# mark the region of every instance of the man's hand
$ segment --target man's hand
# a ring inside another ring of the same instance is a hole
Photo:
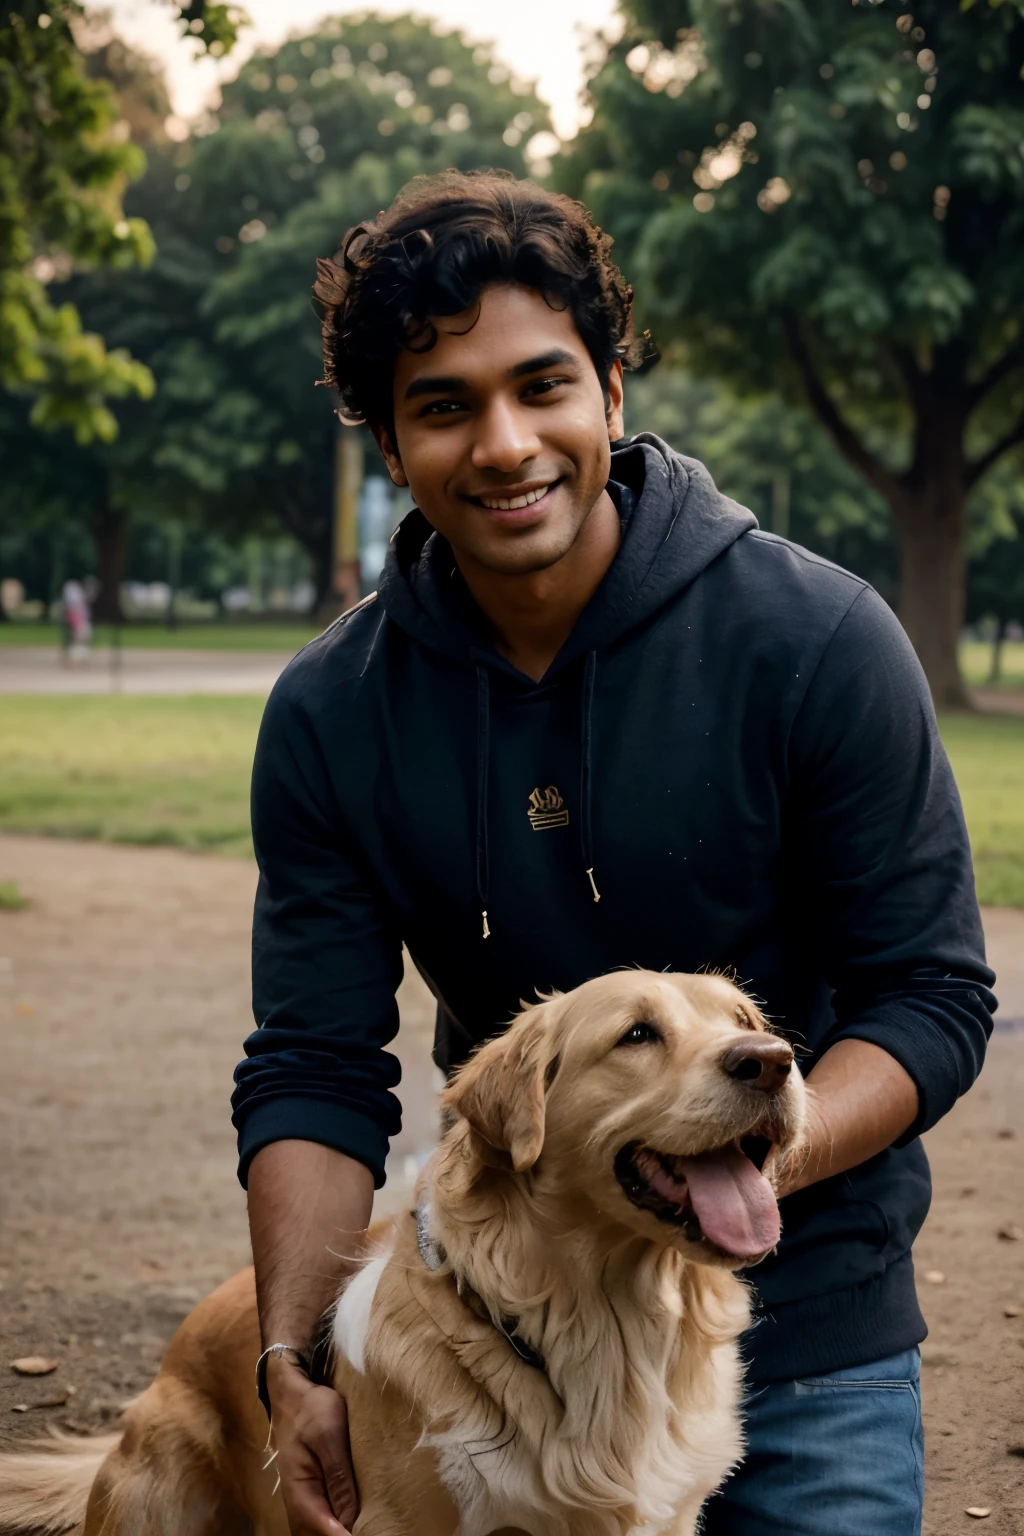
[[[779,1198],[861,1164],[893,1144],[914,1122],[919,1112],[918,1090],[907,1072],[888,1052],[870,1042],[852,1038],[839,1041],[825,1053],[808,1076],[808,1117],[806,1139],[794,1154],[780,1154],[772,1147],[762,1169]]]
[[[281,1341],[309,1355],[322,1318],[360,1258],[372,1207],[374,1181],[367,1167],[325,1146],[301,1141],[268,1143],[251,1161],[248,1178],[249,1213],[263,1347]],[[288,1357],[277,1355],[267,1361],[267,1382],[281,1487],[292,1536],[349,1536],[359,1505],[349,1446],[346,1404],[333,1389],[314,1385]]]
[[[349,1536],[359,1511],[358,1494],[350,1455],[346,1403],[332,1388],[313,1384],[297,1366],[279,1357],[268,1362],[267,1381],[272,1410],[273,1438],[277,1454],[275,1465],[280,1473],[282,1495],[292,1536]]]

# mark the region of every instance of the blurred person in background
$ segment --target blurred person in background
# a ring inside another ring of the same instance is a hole
[[[87,660],[92,637],[91,606],[86,583],[72,577],[63,584],[61,604],[61,622],[62,654],[65,665],[74,668]]]
[[[860,579],[759,528],[750,512],[718,493],[706,469],[649,433],[622,439],[622,373],[646,352],[631,323],[631,295],[585,208],[525,181],[453,172],[411,183],[387,212],[349,232],[337,261],[319,263],[326,377],[349,419],[369,422],[393,479],[416,499],[389,548],[378,592],[344,615],[290,664],[268,700],[253,770],[253,833],[260,873],[253,936],[254,1032],[236,1076],[235,1108],[265,1349],[278,1469],[293,1536],[341,1536],[358,1514],[343,1400],[307,1373],[319,1324],[350,1268],[400,1117],[394,1039],[404,941],[439,1001],[435,1059],[449,1072],[539,991],[564,990],[617,967],[732,971],[804,1052],[815,1107],[805,1163],[775,1181],[784,1216],[781,1246],[754,1274],[755,1324],[743,1340],[748,1364],[747,1459],[705,1512],[706,1536],[918,1536],[924,1498],[918,1345],[925,1335],[910,1250],[928,1209],[931,1181],[919,1138],[973,1082],[983,1059],[993,1006],[966,831],[924,676],[890,608]]]

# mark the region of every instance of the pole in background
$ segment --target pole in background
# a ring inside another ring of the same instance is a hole
[[[184,537],[184,527],[177,519],[168,521],[166,532],[168,563],[168,579],[169,595],[166,616],[166,627],[171,630],[177,627],[176,595],[181,584],[182,556]]]
[[[780,537],[789,538],[791,495],[791,476],[788,468],[780,467],[773,472],[772,481],[772,520],[771,531]]]
[[[357,428],[341,427],[337,435],[335,449],[331,589],[323,617],[330,619],[358,603],[361,595],[360,576],[358,509],[364,474],[364,444],[362,435]]]
[[[115,621],[112,626],[111,633],[110,660],[110,689],[112,693],[119,693],[122,689],[122,673],[123,663],[122,640],[122,626],[119,621]]]

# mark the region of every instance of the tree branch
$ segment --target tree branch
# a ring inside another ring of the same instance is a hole
[[[924,377],[913,356],[908,349],[895,346],[892,350],[892,357],[912,399],[916,404],[920,395],[924,381]]]
[[[972,407],[979,403],[985,395],[1018,367],[1024,367],[1024,344],[1008,349],[976,384],[969,386],[968,397]]]
[[[968,488],[973,487],[1004,453],[1016,446],[1024,443],[1024,416],[1022,416],[1013,427],[984,454],[979,458],[968,463],[965,479]]]
[[[887,469],[868,449],[842,416],[817,371],[808,349],[795,311],[788,308],[782,311],[782,323],[787,345],[801,375],[807,399],[818,419],[824,425],[847,460],[892,504],[901,499],[904,491],[899,478]]]

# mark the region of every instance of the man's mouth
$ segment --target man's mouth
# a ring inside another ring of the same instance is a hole
[[[622,1147],[616,1158],[613,1171],[629,1202],[665,1223],[679,1227],[690,1242],[704,1240],[719,1251],[734,1258],[755,1259],[767,1254],[780,1240],[779,1210],[771,1186],[758,1169],[767,1148],[762,1138],[750,1137],[695,1157],[683,1157],[634,1142]]]
[[[551,493],[562,482],[560,478],[555,480],[515,490],[513,494],[502,496],[494,494],[472,496],[468,498],[488,511],[509,512],[520,511],[533,506]]]

